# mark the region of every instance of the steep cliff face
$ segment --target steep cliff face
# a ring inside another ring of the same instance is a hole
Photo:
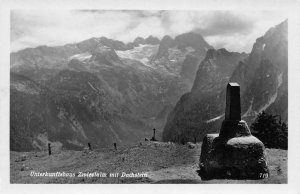
[[[205,59],[200,64],[196,76],[193,87],[190,93],[187,93],[182,96],[176,106],[170,114],[163,133],[163,140],[168,141],[194,141],[193,137],[199,138],[203,136],[208,128],[214,120],[209,121],[211,119],[221,117],[220,114],[224,108],[224,103],[222,100],[225,96],[223,90],[230,78],[230,76],[234,70],[238,65],[239,61],[243,61],[248,55],[244,53],[229,52],[224,49],[215,50],[211,49],[207,51]],[[199,128],[204,128],[203,130],[199,130]]]
[[[192,32],[188,32],[190,33],[186,33],[176,36],[175,39],[175,43],[178,47],[181,50],[185,50],[189,48],[193,48],[195,53],[206,56],[205,55],[205,54],[208,49],[212,49],[213,47],[208,44],[200,34]]]
[[[191,55],[193,54],[189,54],[187,55],[186,55],[185,59],[184,59],[180,74],[183,79],[187,80],[187,83],[193,83],[196,76],[197,70],[200,63],[203,58],[204,57],[199,56]]]
[[[191,141],[195,137],[202,140],[204,134],[219,130],[221,122],[223,119],[225,107],[225,87],[228,82],[238,82],[241,86],[242,117],[251,124],[256,115],[263,110],[267,110],[273,114],[280,115],[283,120],[287,120],[287,56],[287,20],[267,31],[265,35],[257,39],[249,56],[247,58],[245,54],[232,54],[222,49],[216,52],[212,50],[208,51],[206,57],[200,64],[191,92],[183,95],[169,116],[163,134],[164,141],[182,141],[180,140]]]
[[[162,58],[168,58],[171,54],[172,56],[172,49],[177,49],[184,53],[188,52],[200,56],[204,57],[208,49],[212,49],[213,47],[207,43],[201,35],[196,33],[190,32],[191,33],[187,33],[176,36],[175,39],[174,39],[169,36],[168,35],[163,37],[160,43],[158,51],[155,56],[153,60],[158,60]]]
[[[256,115],[263,110],[275,115],[280,115],[283,121],[287,122],[287,115],[288,75],[288,41],[287,36],[288,24],[286,20],[284,22],[268,30],[265,35],[257,39],[254,45],[251,53],[245,64],[241,64],[234,72],[230,80],[240,83],[242,90],[242,110],[244,119],[252,122]]]
[[[151,62],[154,66],[159,67],[163,71],[168,71],[181,77],[189,89],[193,84],[193,83],[198,66],[205,57],[207,50],[214,48],[206,42],[201,35],[196,33],[191,32],[189,33],[185,33],[177,36],[173,39],[172,37],[168,36],[164,36],[161,41],[156,54],[152,57]]]

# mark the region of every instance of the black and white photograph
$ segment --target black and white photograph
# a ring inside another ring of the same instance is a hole
[[[293,146],[289,140],[291,130],[298,130],[291,118],[295,118],[296,113],[288,108],[299,106],[290,101],[290,92],[295,92],[295,82],[289,81],[291,69],[289,55],[291,51],[290,27],[295,25],[292,12],[287,9],[224,9],[220,6],[213,9],[168,9],[161,7],[137,9],[133,6],[125,9],[110,9],[98,7],[52,8],[45,5],[41,10],[35,7],[18,7],[7,10],[8,18],[9,47],[5,51],[8,60],[6,75],[8,79],[7,126],[5,136],[8,150],[7,165],[9,185],[22,184],[192,184],[289,184],[291,168],[288,155]],[[299,156],[292,155],[293,160]]]

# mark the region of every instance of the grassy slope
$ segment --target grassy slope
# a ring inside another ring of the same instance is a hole
[[[197,144],[194,149],[190,149],[186,146],[171,143],[151,142],[141,142],[141,143],[129,146],[119,147],[117,151],[109,148],[96,150],[88,153],[81,151],[57,151],[50,156],[45,152],[11,152],[11,183],[202,183],[267,183],[287,183],[287,151],[275,149],[266,149],[270,170],[270,178],[262,180],[219,180],[201,181],[201,179],[197,174],[199,157],[201,150],[201,144]],[[66,172],[70,173],[87,172],[101,172],[112,173],[119,172],[120,175],[122,172],[131,173],[140,173],[147,172],[148,178],[102,178],[96,177],[92,178],[72,177],[74,178],[34,177],[29,176],[31,171],[40,172]],[[27,156],[25,161],[18,161],[24,153]],[[23,165],[24,170],[21,171]]]

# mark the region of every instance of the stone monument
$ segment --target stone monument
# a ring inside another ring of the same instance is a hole
[[[227,85],[226,100],[225,119],[222,124],[219,134],[208,134],[204,137],[200,157],[200,167],[199,174],[202,179],[223,178],[246,179],[254,179],[267,178],[269,175],[266,158],[264,152],[265,148],[262,142],[252,135],[246,122],[241,119],[240,87],[238,83],[230,83]]]

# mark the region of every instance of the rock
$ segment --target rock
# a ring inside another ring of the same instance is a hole
[[[25,161],[27,159],[27,155],[24,154],[22,155],[15,160],[15,162]]]
[[[202,164],[208,159],[209,153],[211,153],[213,150],[213,144],[216,137],[217,139],[218,135],[219,134],[208,134],[204,137],[201,150],[200,160],[200,164]]]
[[[188,142],[187,145],[189,149],[194,149],[195,148],[195,144],[190,142]]]
[[[220,136],[225,139],[236,137],[245,136],[247,136],[251,134],[250,130],[246,122],[242,120],[225,120],[222,122],[222,126],[220,132]]]
[[[25,170],[25,165],[23,164],[20,170],[23,171]]]
[[[268,174],[267,162],[264,151],[264,146],[262,142],[252,135],[244,137],[238,137],[229,139],[227,142],[225,141],[216,134],[209,134],[205,136],[203,141],[201,154],[200,159],[200,175],[202,179],[221,178],[232,178],[243,179],[247,178],[256,179],[262,178],[260,174]]]
[[[84,147],[83,152],[84,154],[88,154],[90,151],[88,147]]]
[[[262,142],[255,137],[251,135],[250,136],[233,138],[226,142],[225,147],[224,167],[231,173],[231,177],[236,178],[251,178],[255,179],[262,178],[261,175],[262,174],[268,173],[267,161],[264,152],[265,147]]]
[[[23,171],[27,171],[33,169],[27,166],[24,165],[26,164],[23,164],[20,170]]]
[[[224,144],[217,134],[209,134],[204,137],[204,138],[201,151],[200,160],[199,166],[200,168],[199,174],[203,180],[205,180],[213,178],[221,178],[225,170],[223,163],[224,159],[224,153],[225,147],[223,146]]]
[[[156,45],[160,43],[160,41],[157,37],[149,36],[149,37],[145,39],[145,41],[147,44]]]
[[[146,43],[145,39],[141,37],[137,37],[133,42],[133,43],[135,46],[139,46],[141,44],[146,44]]]

